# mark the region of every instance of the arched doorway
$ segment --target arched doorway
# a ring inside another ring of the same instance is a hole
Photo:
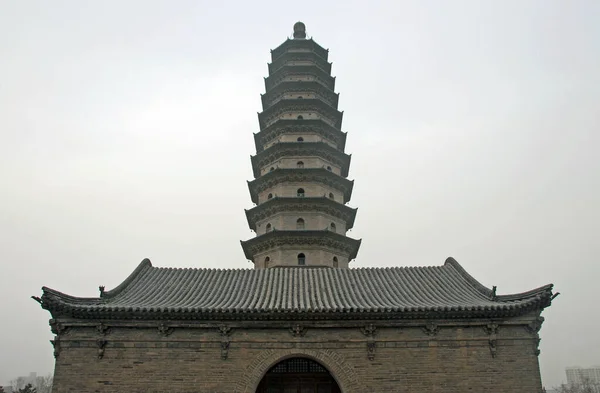
[[[335,380],[326,368],[314,361],[306,358],[300,358],[297,357],[284,360],[269,369],[262,379],[257,389],[256,393],[342,393]]]

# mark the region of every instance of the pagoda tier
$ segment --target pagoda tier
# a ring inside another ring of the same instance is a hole
[[[299,120],[318,119],[322,119],[327,123],[338,129],[341,128],[343,113],[335,108],[319,99],[313,98],[306,99],[287,99],[281,100],[274,104],[264,109],[264,111],[258,114],[260,128],[262,129],[281,119],[294,119]]]
[[[248,182],[251,199],[258,206],[246,211],[249,226],[258,236],[242,243],[245,255],[259,268],[294,266],[325,267],[348,267],[348,263],[356,257],[361,242],[344,235],[354,225],[356,210],[345,205],[351,197],[354,182],[348,179],[351,156],[344,152],[346,136],[341,130],[343,114],[338,108],[339,95],[335,91],[335,78],[331,76],[331,63],[327,61],[328,52],[306,36],[304,24],[298,22],[294,27],[294,40],[288,40],[272,52],[272,62],[269,66],[269,75],[265,80],[266,93],[261,96],[263,111],[258,114],[260,132],[254,135],[257,152],[251,159],[255,179]]]
[[[273,74],[282,67],[292,65],[314,65],[318,67],[328,74],[331,74],[332,63],[328,62],[327,59],[320,56],[314,52],[297,52],[293,53],[290,53],[285,56],[281,56],[276,60],[268,64],[268,68],[269,74]]]
[[[307,266],[347,267],[349,261],[356,257],[361,241],[325,229],[321,230],[274,230],[246,241],[241,242],[246,258],[253,260],[257,267]],[[327,263],[324,261],[332,261]]]
[[[342,220],[345,224],[345,230],[349,230],[353,227],[357,211],[357,209],[348,206],[335,201],[327,197],[306,197],[302,198],[294,197],[274,197],[259,205],[251,209],[245,211],[249,227],[257,233],[264,222],[265,226],[269,218],[277,216],[281,216],[294,214],[301,215],[305,213],[317,213],[322,216],[331,218],[333,220]]]
[[[288,99],[297,99],[301,98],[305,99],[316,98],[328,104],[335,109],[338,107],[339,95],[315,81],[283,81],[261,96],[262,103],[262,107],[266,108],[276,103],[281,100]]]
[[[257,178],[266,173],[278,168],[320,168],[324,167],[329,170],[344,177],[348,177],[351,156],[343,152],[324,142],[306,142],[302,143],[294,142],[281,142],[275,144],[251,157],[254,176]]]
[[[252,202],[259,204],[275,196],[288,197],[314,197],[326,195],[337,201],[345,204],[350,201],[354,182],[333,173],[324,168],[308,168],[302,169],[280,168],[272,171],[254,180],[247,182],[251,196]],[[299,194],[298,190],[305,190]]]
[[[286,54],[290,55],[291,54],[295,55],[301,53],[313,52],[317,55],[325,60],[329,59],[328,58],[328,49],[325,49],[318,44],[312,39],[288,39],[278,47],[275,49],[271,50],[272,63],[276,62],[280,57]]]
[[[345,151],[346,133],[339,130],[321,119],[311,119],[299,121],[296,119],[280,119],[275,122],[254,135],[256,150],[259,152],[269,147],[276,142],[280,142],[297,141],[297,138],[309,135],[315,136],[317,140],[326,142],[341,151]]]
[[[319,68],[314,65],[295,65],[293,66],[285,66],[281,68],[274,73],[265,78],[265,85],[266,91],[268,91],[280,83],[288,81],[315,81],[327,88],[333,90],[335,89],[335,77],[333,77],[328,73]]]

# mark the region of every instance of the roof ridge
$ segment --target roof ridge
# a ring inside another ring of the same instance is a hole
[[[103,292],[101,298],[107,298],[113,297],[121,292],[139,275],[145,270],[152,267],[152,264],[149,258],[144,258],[135,270],[120,284],[116,287],[111,290]]]
[[[544,294],[548,296],[552,296],[553,284],[548,284],[528,291],[503,295],[496,295],[495,288],[493,289],[488,288],[482,284],[472,276],[452,257],[448,257],[445,262],[444,266],[451,266],[464,278],[479,291],[491,299],[500,302],[505,302],[523,299],[533,297],[536,295]]]
[[[487,297],[492,297],[493,290],[485,286],[477,280],[471,275],[452,257],[448,257],[444,263],[444,267],[449,266],[453,268],[470,284],[477,290]]]

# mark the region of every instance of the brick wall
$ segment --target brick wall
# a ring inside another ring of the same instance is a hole
[[[299,331],[305,334],[294,336],[290,329],[294,322],[248,323],[243,324],[225,323],[232,329],[228,335],[221,334],[218,325],[167,322],[160,334],[157,322],[131,322],[129,327],[117,327],[118,323],[105,323],[111,329],[104,334],[94,325],[69,328],[59,339],[53,392],[216,392],[254,392],[264,373],[280,360],[295,356],[308,357],[319,362],[329,369],[344,393],[364,392],[433,393],[537,393],[541,391],[536,334],[526,330],[524,321],[513,320],[502,322],[495,333],[484,327],[491,321],[465,321],[458,325],[431,326],[427,330],[425,321],[411,322],[409,326],[374,321],[377,331],[371,336],[362,332],[363,322],[321,322],[319,326],[306,322]],[[368,350],[368,342],[374,343],[374,352]],[[230,342],[226,351],[222,346],[222,342]]]

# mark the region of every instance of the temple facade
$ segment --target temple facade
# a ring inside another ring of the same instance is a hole
[[[501,295],[479,283],[451,257],[438,267],[350,268],[361,242],[345,235],[354,223],[357,210],[349,206],[353,182],[347,179],[351,157],[345,153],[346,134],[341,129],[342,118],[326,49],[307,37],[304,24],[298,22],[292,37],[272,51],[258,132],[254,135],[257,153],[251,159],[255,179],[248,183],[254,207],[246,211],[248,223],[257,236],[241,243],[246,258],[254,263],[254,269],[183,269],[155,267],[146,258],[120,285],[110,291],[100,287],[100,296],[93,298],[74,297],[44,286],[41,297],[34,297],[51,315],[52,345],[56,359],[53,392],[70,392],[353,393],[389,392],[408,393],[542,393],[538,358],[542,312],[553,300],[552,284],[519,294]]]

